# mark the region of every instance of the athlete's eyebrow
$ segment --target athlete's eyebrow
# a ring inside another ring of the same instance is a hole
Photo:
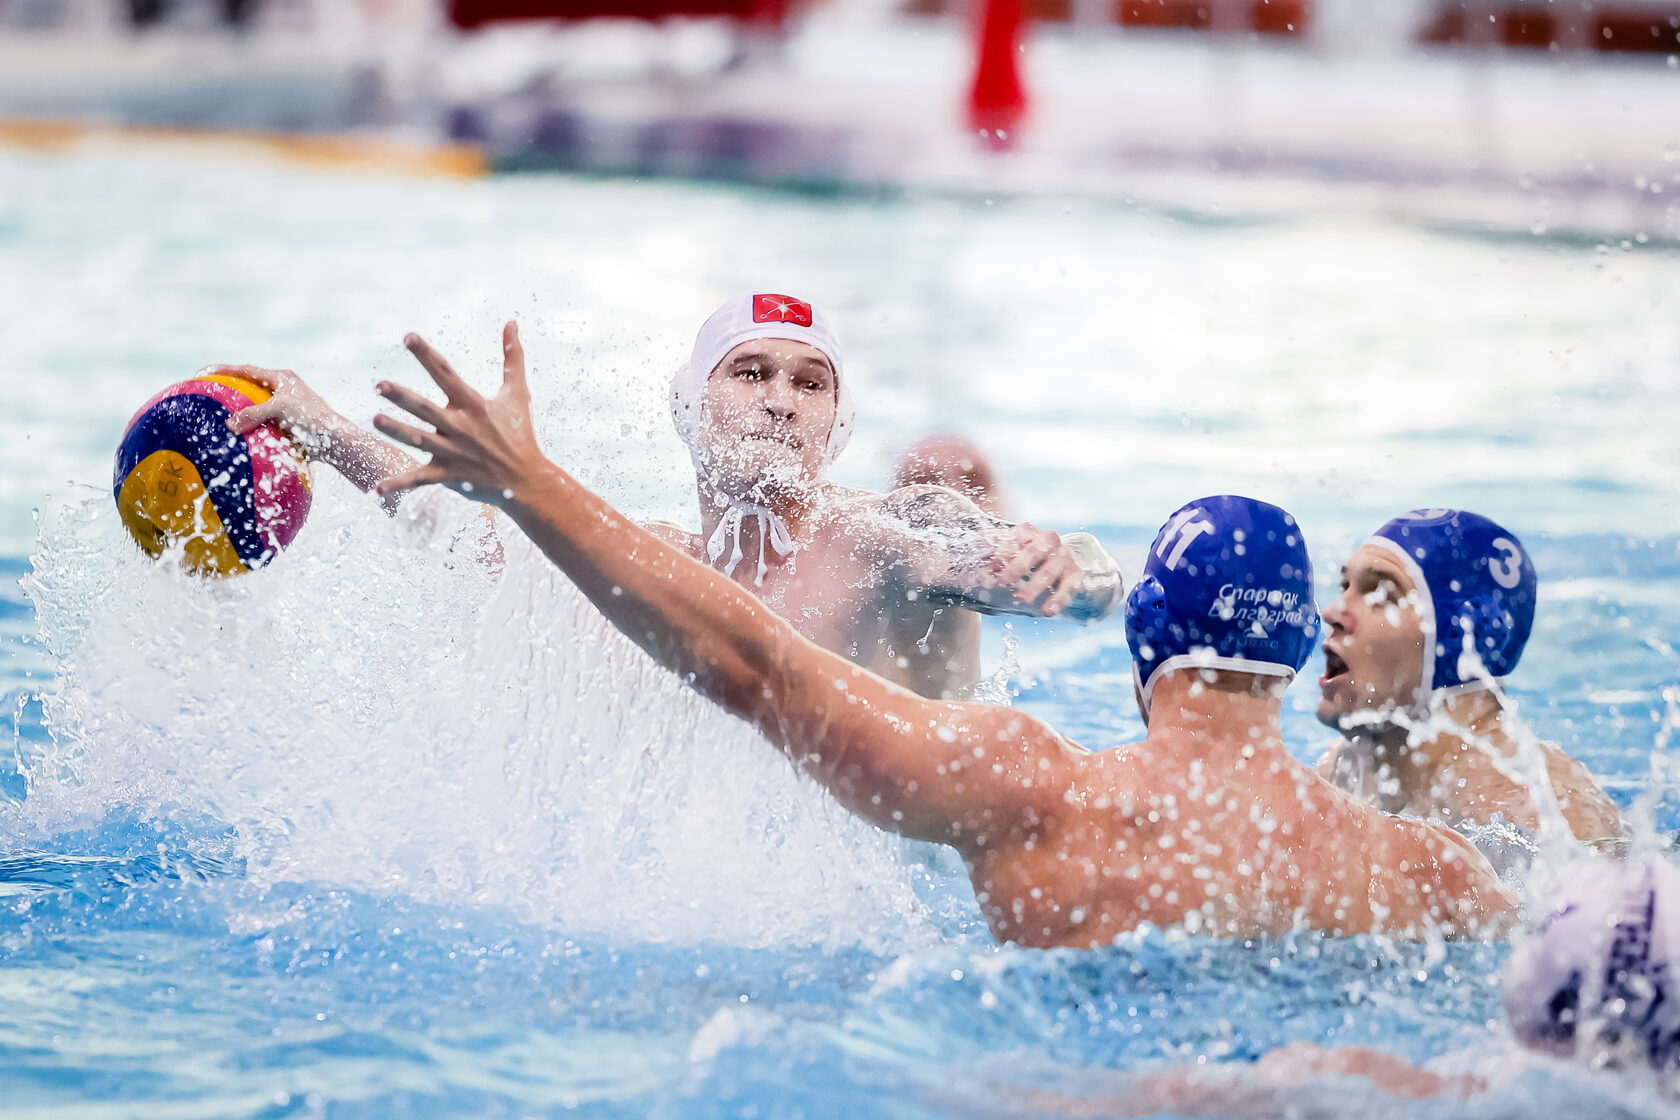
[[[817,368],[833,377],[833,370],[826,356],[819,354],[799,355],[793,358],[790,364],[796,369]],[[768,348],[747,350],[736,355],[730,360],[732,366],[748,362],[774,362],[778,360],[778,355]]]
[[[1380,582],[1385,582],[1393,585],[1397,591],[1401,588],[1403,581],[1402,576],[1391,569],[1372,565],[1367,570],[1373,580]]]
[[[1373,562],[1360,565],[1355,571],[1355,574],[1378,580],[1390,582],[1398,586],[1402,581],[1401,575],[1391,569],[1380,566],[1380,562]],[[1344,564],[1341,569],[1341,577],[1344,582],[1351,581],[1349,566]]]

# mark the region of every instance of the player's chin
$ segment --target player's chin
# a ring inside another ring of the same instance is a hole
[[[1316,717],[1320,723],[1337,731],[1347,732],[1352,707],[1334,686],[1321,688],[1321,696],[1316,709]]]
[[[767,440],[753,440],[744,445],[737,460],[743,474],[755,476],[771,481],[784,482],[795,481],[810,473],[801,450],[784,443]]]

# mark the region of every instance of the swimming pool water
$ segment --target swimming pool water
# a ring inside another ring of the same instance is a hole
[[[1652,756],[1673,725],[1680,587],[1678,255],[1611,245],[1485,238],[1365,219],[1229,222],[1054,200],[808,198],[679,184],[512,177],[464,183],[328,176],[281,167],[91,149],[67,156],[0,155],[0,297],[6,406],[0,432],[0,696],[15,725],[0,776],[0,1113],[159,1116],[801,1116],[1121,1115],[1137,1109],[1135,1074],[1167,1065],[1240,1063],[1287,1041],[1360,1042],[1498,1073],[1500,1092],[1455,1107],[1405,1105],[1326,1077],[1290,1098],[1305,1114],[1661,1114],[1644,1088],[1519,1055],[1498,1026],[1496,973],[1506,947],[1299,937],[1229,945],[1147,929],[1100,953],[1026,951],[992,945],[954,859],[853,823],[756,739],[651,669],[517,542],[499,580],[325,475],[310,523],[292,550],[263,574],[210,588],[153,567],[126,545],[109,500],[109,456],[129,412],[159,386],[213,361],[296,367],[356,420],[374,413],[373,379],[418,380],[399,338],[418,329],[484,384],[502,317],[520,317],[551,454],[634,514],[690,520],[685,456],[664,415],[665,387],[699,320],[726,295],[749,286],[796,291],[831,309],[858,389],[859,435],[836,471],[842,481],[880,486],[894,451],[933,427],[969,432],[995,457],[1017,516],[1097,532],[1132,573],[1163,516],[1194,495],[1236,490],[1281,503],[1302,519],[1326,594],[1341,557],[1387,516],[1420,505],[1467,505],[1521,533],[1542,575],[1542,611],[1513,688],[1533,726],[1588,762],[1624,806],[1643,794],[1662,833],[1680,823]],[[990,663],[1011,656],[1016,700],[1094,748],[1140,736],[1121,626],[988,622]],[[1303,758],[1325,745],[1303,681],[1287,701],[1286,732]]]

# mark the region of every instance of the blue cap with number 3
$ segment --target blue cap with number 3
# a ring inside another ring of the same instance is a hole
[[[1311,654],[1321,621],[1312,595],[1312,571],[1305,540],[1293,517],[1280,508],[1245,496],[1223,495],[1197,499],[1176,511],[1159,533],[1147,557],[1144,574],[1128,595],[1126,613],[1127,640],[1134,657],[1134,676],[1145,715],[1158,677],[1169,670],[1191,667],[1246,672],[1293,678]]]
[[[1427,690],[1482,688],[1515,668],[1531,631],[1537,595],[1537,577],[1530,558],[1515,535],[1489,519],[1467,511],[1426,508],[1399,516],[1385,525],[1366,543],[1384,548],[1399,558],[1419,591],[1424,637],[1423,687]]]

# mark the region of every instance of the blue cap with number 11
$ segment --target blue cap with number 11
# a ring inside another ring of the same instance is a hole
[[[1531,561],[1516,536],[1488,518],[1460,510],[1428,509],[1413,511],[1388,522],[1366,543],[1383,548],[1399,558],[1418,590],[1424,635],[1423,687],[1427,690],[1482,687],[1514,670],[1531,631],[1537,595],[1537,577]]]
[[[1149,553],[1142,578],[1128,596],[1126,611],[1127,640],[1134,657],[1134,675],[1145,714],[1158,676],[1171,670],[1192,667],[1273,675],[1291,679],[1310,657],[1319,627],[1319,615],[1313,599],[1311,565],[1303,535],[1292,516],[1276,506],[1241,496],[1219,495],[1193,501],[1176,512],[1159,533]]]

